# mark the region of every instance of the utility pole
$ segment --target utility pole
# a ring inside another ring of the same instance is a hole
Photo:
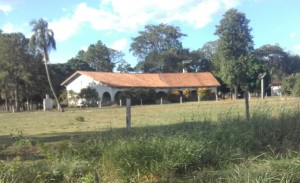
[[[262,73],[260,73],[258,77],[258,79],[262,80],[261,81],[261,99],[264,99],[264,77],[266,76],[266,72]]]

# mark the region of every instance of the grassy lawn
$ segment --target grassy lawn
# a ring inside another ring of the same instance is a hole
[[[300,111],[298,98],[290,98],[282,100],[278,98],[269,98],[264,100],[252,99],[250,103],[251,111],[251,121],[246,121],[244,116],[244,100],[233,100],[161,105],[137,106],[132,106],[132,129],[129,134],[125,128],[125,108],[121,107],[78,109],[67,109],[64,113],[52,111],[42,112],[0,113],[0,182],[84,182],[89,183],[96,182],[97,178],[102,182],[223,182],[300,182]],[[84,122],[75,121],[78,116],[84,117]]]
[[[0,136],[7,135],[21,131],[25,135],[31,135],[60,134],[70,132],[101,131],[111,129],[122,128],[126,128],[126,114],[125,107],[109,107],[107,108],[101,108],[67,109],[62,113],[54,111],[42,111],[13,113],[0,113]],[[191,102],[180,104],[153,105],[135,106],[132,107],[132,127],[139,127],[174,124],[184,122],[189,122],[205,120],[209,120],[215,122],[221,119],[230,116],[239,116],[243,119],[245,115],[244,108],[244,100],[225,100],[227,101]],[[279,98],[269,98],[264,100],[256,99],[252,99],[250,102],[250,108],[251,112],[256,111],[260,111],[274,115],[285,110],[295,109],[299,108],[299,99],[294,99],[282,100]],[[78,122],[75,118],[81,115],[86,120],[83,122]]]

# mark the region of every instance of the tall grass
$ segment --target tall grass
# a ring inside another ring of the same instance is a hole
[[[270,106],[253,110],[250,121],[246,121],[242,115],[220,115],[218,124],[209,118],[205,120],[185,119],[183,123],[132,128],[129,134],[125,129],[112,129],[108,131],[75,136],[71,139],[56,143],[28,143],[25,147],[20,145],[19,141],[33,140],[25,137],[17,139],[13,146],[3,147],[0,156],[5,160],[0,161],[0,179],[4,182],[93,182],[97,174],[101,182],[296,182],[300,182],[300,115],[297,108],[287,110],[283,106],[275,114]],[[34,159],[25,159],[32,153],[41,155]],[[13,151],[20,146],[23,153],[17,153]],[[11,160],[6,153],[15,154]]]

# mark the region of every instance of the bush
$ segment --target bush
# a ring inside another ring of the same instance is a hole
[[[119,95],[119,99],[121,99],[123,104],[127,103],[126,102],[126,98],[131,98],[131,104],[134,105],[140,105],[141,103],[141,98],[143,102],[143,104],[153,104],[155,103],[155,99],[156,93],[154,89],[150,89],[146,90],[142,89],[131,89],[129,90],[124,91]]]
[[[197,91],[199,97],[200,95],[200,100],[203,101],[211,100],[215,100],[215,92],[209,89],[205,88],[198,88]]]
[[[170,90],[167,94],[167,98],[170,102],[175,103],[176,103],[180,102],[180,98],[182,95],[181,91],[177,90]]]
[[[100,99],[98,93],[95,88],[88,87],[86,88],[81,89],[80,93],[77,95],[81,98],[86,100],[87,101],[83,104],[85,104],[90,107],[92,106],[96,106],[97,105],[97,101]]]
[[[291,95],[295,97],[299,97],[300,95],[300,73],[296,74],[291,75],[284,79],[283,83],[281,87],[281,90],[282,94],[287,95]]]
[[[85,121],[85,118],[82,116],[77,116],[75,119],[76,121],[83,122]]]

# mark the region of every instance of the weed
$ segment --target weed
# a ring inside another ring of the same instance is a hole
[[[83,122],[85,121],[85,118],[82,116],[77,116],[75,119],[76,121]]]

